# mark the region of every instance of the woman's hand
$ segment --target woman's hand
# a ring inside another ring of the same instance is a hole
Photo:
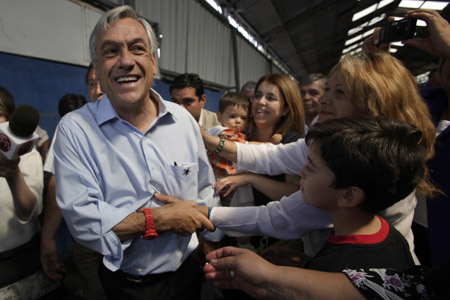
[[[247,184],[252,184],[252,179],[254,178],[254,174],[250,173],[241,173],[243,174],[238,174],[222,178],[217,180],[213,188],[215,188],[217,193],[221,194],[224,198],[232,194],[236,188]]]
[[[389,52],[391,47],[391,43],[380,43],[381,35],[380,37],[381,31],[381,27],[377,27],[372,35],[366,38],[363,43],[362,48],[363,52],[365,53],[369,53],[375,51],[380,51]],[[386,21],[391,22],[395,20],[394,17],[388,17]]]
[[[18,167],[20,160],[20,158],[18,158],[10,160],[8,159],[0,152],[0,177],[4,177],[7,178],[13,176],[19,170]]]

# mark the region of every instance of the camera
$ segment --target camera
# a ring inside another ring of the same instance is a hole
[[[417,20],[412,18],[406,18],[398,21],[387,22],[383,25],[380,34],[380,42],[385,43],[395,41],[400,41],[410,39],[415,36],[416,28],[416,24]]]

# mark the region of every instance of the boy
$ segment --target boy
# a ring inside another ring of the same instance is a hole
[[[209,262],[204,268],[206,280],[215,280],[214,285],[220,288],[241,289],[253,297],[276,299],[291,299],[293,294],[299,298],[318,299],[345,298],[358,299],[368,296],[360,290],[367,287],[377,289],[372,295],[394,299],[398,291],[403,292],[408,289],[401,277],[391,276],[383,278],[385,286],[379,286],[373,281],[372,274],[376,271],[379,276],[387,268],[402,272],[414,264],[405,239],[393,228],[383,220],[376,216],[376,212],[398,201],[413,191],[418,184],[425,180],[426,148],[418,144],[423,134],[412,125],[380,117],[376,118],[348,118],[334,119],[315,124],[307,134],[306,140],[311,146],[308,153],[308,162],[300,172],[302,185],[301,192],[305,202],[325,210],[333,220],[335,231],[326,244],[312,260],[306,263],[305,267],[312,270],[274,265],[269,263],[257,255],[246,250],[229,247],[210,252],[205,259]],[[341,273],[344,269],[347,274],[353,268],[373,271],[370,275],[363,272],[353,272],[352,280],[358,291],[352,287]],[[230,208],[214,208],[211,213],[216,209],[231,210]],[[201,208],[204,214],[206,208]],[[424,274],[417,272],[418,276]]]
[[[393,268],[401,271],[414,265],[407,243],[403,236],[376,213],[392,205],[410,194],[424,177],[426,149],[418,144],[422,134],[415,126],[384,118],[341,118],[316,124],[307,134],[306,142],[311,145],[308,152],[308,162],[299,173],[301,177],[301,191],[305,202],[326,211],[333,221],[334,231],[322,249],[310,260],[304,264],[304,268],[324,271],[339,272],[347,268]]]

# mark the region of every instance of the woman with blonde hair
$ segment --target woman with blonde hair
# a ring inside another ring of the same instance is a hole
[[[377,51],[377,52],[364,53],[357,55],[347,55],[331,70],[330,74],[336,72],[339,79],[343,86],[347,96],[352,99],[354,104],[366,114],[373,116],[383,116],[409,123],[417,126],[422,131],[424,136],[422,140],[428,151],[428,159],[432,156],[435,137],[435,129],[433,125],[427,105],[422,98],[418,87],[413,76],[404,66],[400,61],[387,53]]]
[[[324,94],[319,101],[321,106],[318,122],[333,118],[367,116],[382,116],[410,123],[418,127],[423,133],[422,143],[427,146],[428,158],[432,156],[435,131],[428,109],[421,97],[413,77],[399,60],[385,53],[379,51],[346,56],[331,70]],[[287,197],[283,197],[278,203],[270,203],[263,207],[227,210],[216,208],[211,211],[211,221],[219,228],[255,234],[260,233],[281,239],[294,239],[319,229],[329,229],[331,225],[330,219],[322,211],[309,206],[303,202],[301,192],[299,191]],[[306,164],[308,147],[302,138],[298,141],[287,145],[257,145],[226,143],[221,155],[230,160],[237,161],[237,170],[274,174],[295,174]],[[414,247],[411,226],[417,201],[414,192],[406,198],[385,210],[379,215],[391,223],[408,241],[412,254]],[[328,237],[330,230],[321,230],[305,237],[305,252],[310,255],[314,255]],[[433,186],[425,178],[417,189],[425,195],[433,191]],[[209,148],[214,148],[219,141],[213,137],[204,136],[205,145]]]
[[[421,143],[425,145],[428,153],[427,160],[433,156],[436,131],[431,118],[429,110],[421,95],[415,79],[399,60],[387,53],[379,51],[344,56],[336,66],[330,71],[330,75],[335,73],[346,95],[352,102],[364,115],[377,116],[383,116],[387,117],[415,125],[423,134]],[[430,193],[433,189],[426,179],[418,187],[419,191],[426,195]]]

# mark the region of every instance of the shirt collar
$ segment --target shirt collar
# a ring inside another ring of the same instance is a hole
[[[390,227],[387,221],[377,215],[376,217],[381,221],[381,227],[379,231],[375,234],[363,235],[347,235],[337,236],[332,233],[328,240],[328,243],[333,244],[375,244],[380,243],[385,240],[388,235]]]
[[[100,126],[105,123],[113,119],[121,119],[120,117],[113,107],[107,95],[105,94],[102,99],[97,101],[98,102],[97,119],[97,124]],[[175,121],[176,117],[173,111],[173,107],[167,105],[166,101],[155,91],[151,88],[150,93],[152,98],[156,99],[159,107],[159,113],[157,119],[161,118],[167,114],[170,114]]]
[[[203,126],[203,109],[202,107],[201,111],[198,123],[202,126]]]

